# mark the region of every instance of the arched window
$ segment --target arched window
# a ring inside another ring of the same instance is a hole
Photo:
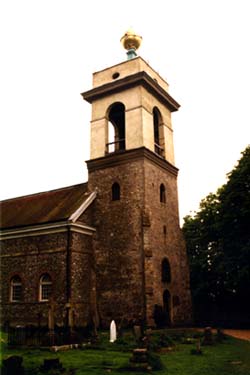
[[[50,298],[52,290],[52,282],[51,278],[49,274],[44,274],[40,277],[39,288],[39,300],[42,301],[48,301]]]
[[[125,107],[122,103],[118,102],[111,106],[108,116],[108,137],[107,152],[109,153],[118,151],[125,150]]]
[[[163,128],[163,124],[160,112],[155,106],[153,109],[153,116],[154,136],[154,147],[155,153],[156,153],[161,156],[164,156],[164,143]]]
[[[160,187],[160,202],[162,203],[166,203],[166,190],[164,184],[161,184]]]
[[[170,283],[171,281],[171,271],[169,262],[167,258],[164,258],[162,261],[162,282],[165,282]]]
[[[11,280],[10,297],[10,301],[13,302],[20,302],[22,299],[22,283],[21,278],[17,275],[15,275]]]
[[[118,200],[120,200],[120,186],[116,181],[112,186],[112,199],[113,201]]]

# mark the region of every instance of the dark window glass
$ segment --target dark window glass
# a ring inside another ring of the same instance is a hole
[[[160,202],[165,203],[166,203],[166,193],[164,184],[161,184],[160,187]]]
[[[118,183],[114,183],[112,186],[112,199],[113,201],[118,200],[120,200],[120,185]]]
[[[22,285],[21,278],[18,276],[14,276],[11,280],[11,301],[14,302],[18,302],[22,300]]]
[[[171,281],[171,271],[169,262],[167,258],[164,258],[162,262],[162,282],[165,282],[170,283]]]

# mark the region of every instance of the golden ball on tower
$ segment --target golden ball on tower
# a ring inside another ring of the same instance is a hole
[[[129,28],[120,40],[124,48],[127,50],[133,49],[136,50],[140,47],[142,39],[142,37],[136,34],[132,28]]]

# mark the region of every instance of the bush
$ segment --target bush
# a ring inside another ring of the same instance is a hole
[[[159,355],[151,352],[149,352],[148,355],[148,363],[152,370],[163,370],[164,368],[164,366]]]
[[[151,351],[157,351],[164,347],[166,348],[175,346],[175,344],[171,337],[164,333],[161,334],[155,333],[148,337],[147,344],[147,348]]]
[[[202,354],[202,350],[197,348],[193,348],[192,350],[191,348],[190,354],[195,355],[201,355]]]

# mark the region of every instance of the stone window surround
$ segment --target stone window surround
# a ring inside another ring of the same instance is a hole
[[[47,302],[49,301],[49,297],[51,297],[52,293],[52,288],[53,284],[51,276],[48,272],[46,272],[42,274],[39,279],[39,293],[38,298],[39,302]],[[47,275],[49,278],[49,280],[43,280]],[[45,293],[47,297],[44,297]]]
[[[21,302],[22,300],[22,292],[23,286],[21,277],[17,274],[15,274],[15,275],[11,277],[10,284],[10,302]]]

